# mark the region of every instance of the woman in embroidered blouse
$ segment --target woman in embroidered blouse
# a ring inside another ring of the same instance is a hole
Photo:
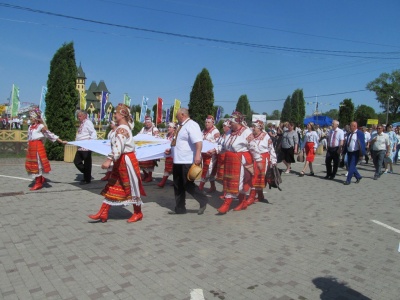
[[[307,131],[305,135],[302,148],[304,149],[306,156],[306,160],[303,169],[300,173],[299,176],[301,177],[305,175],[305,171],[309,165],[310,171],[309,176],[314,176],[313,168],[312,164],[315,158],[316,149],[318,148],[319,137],[316,131],[315,130],[314,124],[315,123],[311,122],[307,124]]]
[[[29,190],[36,190],[41,189],[46,179],[42,175],[51,171],[50,163],[49,163],[43,143],[46,138],[53,142],[57,142],[65,144],[68,142],[62,140],[57,136],[48,130],[44,123],[43,119],[41,117],[41,111],[37,108],[29,112],[30,117],[31,125],[28,130],[28,147],[27,151],[25,167],[27,172],[35,179],[35,185]]]
[[[142,220],[143,216],[141,209],[142,201],[140,196],[146,195],[142,185],[140,174],[139,164],[135,155],[135,143],[132,134],[132,128],[131,124],[132,120],[129,107],[123,104],[119,104],[116,109],[115,118],[118,125],[115,134],[112,138],[111,143],[111,152],[108,156],[107,160],[102,164],[101,169],[107,169],[110,165],[112,161],[114,163],[111,175],[106,186],[101,193],[105,198],[98,213],[94,215],[89,215],[89,219],[100,220],[104,223],[108,218],[108,213],[111,206],[124,206],[133,204],[134,212],[131,218],[126,222],[136,222]]]

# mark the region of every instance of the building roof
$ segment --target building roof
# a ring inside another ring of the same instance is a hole
[[[81,65],[81,62],[77,70],[77,78],[81,78],[86,79],[86,78],[85,74]]]
[[[109,93],[110,95],[110,93],[107,88],[105,84],[104,80],[100,80],[99,85],[98,84],[96,92],[100,92],[98,93],[104,92],[102,91]]]

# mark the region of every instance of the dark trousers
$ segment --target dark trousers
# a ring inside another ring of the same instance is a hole
[[[201,208],[202,207],[207,204],[208,200],[206,196],[196,188],[196,186],[194,182],[188,180],[187,177],[188,172],[192,164],[173,164],[173,175],[174,189],[175,199],[176,203],[175,212],[180,213],[186,212],[186,192],[188,192],[195,200],[199,202]]]
[[[353,176],[353,174],[356,179],[361,179],[362,177],[359,173],[356,166],[357,166],[359,159],[359,151],[356,151],[352,152],[347,152],[347,157],[348,157],[347,161],[348,167],[348,171],[347,182],[350,182]]]
[[[327,176],[334,176],[336,175],[340,159],[340,155],[338,152],[338,147],[329,147],[327,150],[325,162],[326,166]],[[333,170],[332,167],[332,160],[333,162]]]
[[[384,150],[376,151],[372,150],[372,156],[375,169],[375,175],[379,177],[381,175],[381,171],[384,159],[386,152],[386,150]]]
[[[90,151],[86,151],[78,150],[76,153],[74,160],[74,163],[77,168],[84,176],[84,181],[89,182],[91,182],[92,159],[92,152]]]

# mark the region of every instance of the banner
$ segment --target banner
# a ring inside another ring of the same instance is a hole
[[[163,109],[162,111],[163,106],[163,102],[162,98],[159,98],[158,96],[157,103],[157,112],[156,121],[156,125],[162,123]]]
[[[86,100],[86,92],[84,91],[82,91],[80,95],[80,110],[84,111],[85,110],[86,110],[87,103]]]
[[[215,124],[217,124],[221,118],[221,108],[219,105],[216,113]]]
[[[47,92],[47,87],[42,86],[42,88],[40,100],[39,105],[39,109],[42,113],[42,118],[46,121],[45,113],[46,105],[45,97]]]
[[[370,125],[378,125],[378,119],[367,119],[367,124]]]
[[[130,107],[131,103],[131,99],[126,92],[124,95],[124,102],[122,102],[126,105]]]
[[[16,116],[18,115],[19,105],[20,105],[19,94],[19,88],[13,84],[12,90],[11,103],[11,108],[10,113],[11,111],[11,117]]]
[[[167,125],[169,123],[170,115],[170,109],[168,108],[166,112],[166,118],[165,121]]]
[[[138,122],[140,121],[140,116],[139,112],[135,112],[136,116],[135,120]]]
[[[175,99],[174,105],[174,109],[173,113],[172,122],[176,123],[178,122],[176,116],[177,113],[180,108],[181,102],[177,99]]]
[[[148,105],[148,101],[149,99],[143,96],[141,110],[140,118],[140,122],[144,123],[144,119],[146,115]]]
[[[108,100],[108,92],[106,92],[102,91],[102,96],[100,112],[100,118],[99,122],[103,120],[104,120],[105,114],[105,106]]]

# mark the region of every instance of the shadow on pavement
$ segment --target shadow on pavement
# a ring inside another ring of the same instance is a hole
[[[315,286],[322,291],[321,296],[320,294],[320,299],[324,300],[337,299],[345,299],[352,300],[350,299],[359,300],[370,300],[372,299],[365,296],[359,292],[347,286],[346,282],[339,282],[337,278],[333,277],[317,277],[312,280]]]

